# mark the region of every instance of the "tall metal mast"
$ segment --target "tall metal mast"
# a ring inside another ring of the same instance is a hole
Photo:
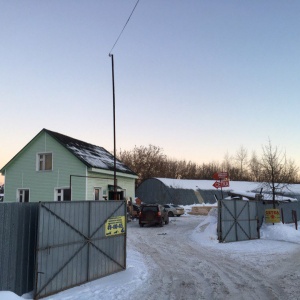
[[[115,92],[114,73],[114,59],[113,54],[109,54],[110,58],[111,56],[112,66],[112,79],[113,97],[113,126],[114,144],[114,200],[117,200],[117,187],[116,168],[116,133],[115,114]]]

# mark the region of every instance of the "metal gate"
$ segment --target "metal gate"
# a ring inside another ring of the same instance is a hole
[[[35,299],[41,298],[101,277],[126,269],[126,205],[125,201],[75,201],[73,202],[48,202],[39,204],[38,229],[35,276],[35,288],[34,293]]]
[[[259,226],[258,209],[258,203],[255,201],[246,201],[234,199],[230,200],[218,200],[218,236],[219,242],[227,242],[240,241],[260,238]]]

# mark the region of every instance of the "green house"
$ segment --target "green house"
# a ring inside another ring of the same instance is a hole
[[[114,156],[103,148],[70,137],[62,134],[45,129],[43,129],[19,152],[3,167],[0,171],[5,177],[5,187],[4,202],[24,202],[86,200],[111,200],[116,199],[121,200],[135,197],[135,182],[137,175],[119,160],[114,160]],[[117,195],[114,194],[115,188],[114,177],[115,173],[117,181],[116,188]]]

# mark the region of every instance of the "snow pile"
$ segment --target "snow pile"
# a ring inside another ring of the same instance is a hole
[[[192,239],[201,244],[204,244],[208,246],[218,243],[217,234],[217,216],[218,212],[217,208],[212,208],[209,212],[207,216],[204,221],[203,221],[198,225],[194,231],[191,236]]]
[[[296,230],[295,229],[295,224],[287,224],[280,223],[276,224],[263,224],[261,230],[261,239],[267,240],[282,241],[300,244],[300,231]]]
[[[300,244],[300,231],[296,230],[294,224],[284,224],[280,223],[276,224],[263,224],[260,230],[261,239],[238,242],[226,243],[219,243],[217,236],[217,209],[215,208],[210,211],[206,219],[199,224],[191,235],[191,239],[199,244],[216,250],[226,255],[230,255],[234,254],[243,255],[243,260],[248,254],[267,253],[272,254],[287,253],[296,250]]]
[[[146,281],[148,275],[147,268],[140,253],[129,248],[127,251],[127,266],[126,270],[97,280],[95,280],[77,287],[75,287],[63,292],[63,296],[58,294],[43,298],[49,300],[59,300],[63,299],[68,300],[90,300],[103,299],[107,300],[112,299],[116,300],[126,299],[126,295],[138,289],[138,286]],[[9,291],[0,291],[0,300],[16,300],[33,299],[33,294],[31,293],[25,294],[20,297]]]
[[[17,295],[12,292],[8,291],[0,291],[0,299],[3,300],[20,300],[21,298],[17,296]]]

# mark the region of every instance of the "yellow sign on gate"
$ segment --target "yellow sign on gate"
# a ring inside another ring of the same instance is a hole
[[[121,234],[125,233],[125,216],[120,216],[116,217],[113,217],[108,219],[105,224],[105,236],[110,236],[114,235]]]
[[[280,215],[280,210],[278,209],[266,209],[265,212],[265,222],[268,223],[279,223],[281,222]]]

